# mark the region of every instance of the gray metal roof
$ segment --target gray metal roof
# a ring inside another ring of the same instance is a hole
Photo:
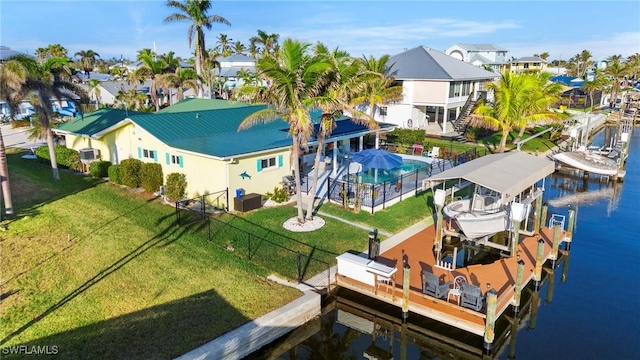
[[[508,51],[508,50],[502,47],[496,45],[490,44],[465,44],[457,43],[456,45],[466,50],[471,51]]]
[[[243,69],[255,74],[256,70],[254,66],[233,66],[231,67],[223,67],[219,69],[220,73],[219,72],[219,76],[228,77],[236,77],[238,72]]]
[[[414,48],[393,56],[389,59],[389,63],[394,64],[392,70],[395,71],[395,77],[399,80],[413,80],[411,79],[426,80],[458,81],[467,80],[492,80],[498,77],[498,75],[452,57],[443,53],[427,47],[421,46]]]
[[[470,59],[469,63],[472,63],[479,60],[482,64],[489,65],[495,65],[502,64],[506,64],[505,62],[501,61],[493,61],[481,55],[477,54],[476,54]]]
[[[11,57],[18,55],[26,55],[30,56],[30,55],[17,51],[13,50],[6,46],[0,46],[0,61],[3,61],[8,59]]]
[[[114,96],[118,94],[124,84],[124,90],[127,91],[135,88],[126,81],[123,83],[119,81],[102,81],[100,83],[101,87]],[[151,79],[146,79],[143,84],[136,84],[135,89],[136,87],[139,92],[148,93],[151,83]],[[81,85],[88,90],[88,87]]]
[[[536,57],[532,56],[530,57],[523,57],[519,58],[514,62],[545,62],[546,64],[546,61],[539,57]]]
[[[232,55],[225,57],[215,59],[219,62],[256,62],[256,59],[250,57],[245,55],[239,54],[232,54]]]
[[[463,179],[500,193],[504,202],[508,202],[523,191],[555,171],[555,163],[545,157],[537,157],[524,152],[510,152],[488,155],[465,163],[430,177],[431,182],[454,179]]]

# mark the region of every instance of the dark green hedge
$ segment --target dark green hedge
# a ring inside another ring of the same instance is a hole
[[[81,164],[80,159],[79,152],[73,149],[69,149],[62,145],[55,145],[56,159],[59,168],[65,168],[78,171],[81,170]],[[50,163],[50,159],[48,146],[41,146],[36,149],[35,153],[38,158],[44,163]]]
[[[143,163],[141,166],[141,171],[140,176],[141,186],[146,190],[150,192],[158,192],[163,183],[163,174],[161,165],[157,163]]]
[[[169,201],[174,202],[181,199],[185,194],[187,186],[187,183],[185,174],[177,173],[169,173],[167,177],[165,189],[165,195]]]
[[[109,180],[114,183],[117,184],[121,185],[122,183],[121,177],[120,174],[120,169],[121,171],[120,165],[113,165],[109,166],[108,171]]]
[[[100,178],[108,176],[108,170],[111,165],[111,162],[107,161],[95,161],[90,164],[89,168],[89,172],[90,176],[97,178]]]
[[[137,159],[126,159],[121,162],[120,167],[120,176],[122,184],[132,188],[136,188],[140,187],[141,183],[141,177],[140,177],[142,162]]]

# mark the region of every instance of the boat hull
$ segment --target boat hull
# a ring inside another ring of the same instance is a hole
[[[506,209],[501,209],[490,212],[468,211],[470,204],[470,200],[465,199],[451,202],[443,209],[445,216],[451,220],[453,225],[469,239],[476,239],[495,234],[507,230],[509,225],[508,218],[508,213]]]
[[[594,153],[575,151],[573,152],[564,152],[553,155],[553,159],[565,165],[591,173],[612,176],[618,174],[618,166],[615,160]]]

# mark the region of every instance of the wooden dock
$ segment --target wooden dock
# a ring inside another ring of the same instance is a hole
[[[480,336],[486,335],[486,306],[479,312],[458,305],[457,299],[437,299],[422,293],[422,279],[421,274],[423,270],[433,273],[445,281],[453,281],[456,276],[463,275],[468,282],[481,288],[483,295],[490,289],[497,293],[496,318],[500,317],[514,301],[518,257],[503,258],[487,265],[474,265],[453,270],[446,270],[433,266],[435,259],[433,248],[435,236],[435,226],[430,226],[381,254],[377,262],[397,269],[394,281],[388,284],[378,282],[373,286],[358,281],[340,274],[335,275],[338,285],[399,307],[403,307],[403,264],[406,259],[410,269],[408,305],[409,311],[438,321]],[[518,245],[517,255],[524,263],[523,287],[534,279],[539,238],[543,240],[543,264],[552,257],[553,237],[553,229],[545,228],[538,235],[522,237]],[[565,231],[559,239],[565,239]]]

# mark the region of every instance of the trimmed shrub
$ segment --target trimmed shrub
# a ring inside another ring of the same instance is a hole
[[[120,178],[123,185],[133,188],[138,188],[141,184],[141,180],[140,175],[142,162],[137,159],[126,159],[121,161],[120,168]]]
[[[167,198],[171,202],[175,202],[181,199],[186,193],[187,183],[185,174],[177,173],[171,173],[167,175],[165,190],[165,194]]]
[[[163,177],[162,168],[160,164],[156,163],[142,163],[141,167],[140,178],[141,186],[146,190],[150,192],[158,192],[163,183]]]
[[[79,155],[79,152],[73,149],[70,149],[62,145],[55,145],[56,159],[59,168],[65,168],[78,171],[81,169],[81,163]],[[48,146],[41,146],[36,149],[35,153],[41,162],[46,163],[50,163],[50,159]]]
[[[116,184],[122,185],[122,181],[120,175],[120,169],[121,171],[120,165],[112,165],[108,167],[108,176],[110,181]]]
[[[275,187],[272,193],[268,191],[265,195],[265,196],[277,203],[281,203],[285,202],[289,200],[289,196],[288,191],[280,187]]]
[[[90,164],[89,171],[90,176],[97,178],[102,178],[108,176],[108,170],[111,165],[111,162],[107,161],[95,161]]]

